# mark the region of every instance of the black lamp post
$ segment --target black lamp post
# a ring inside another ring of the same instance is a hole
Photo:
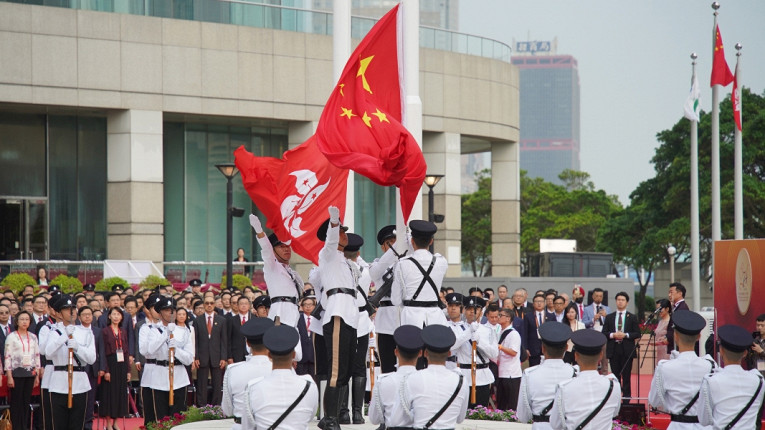
[[[227,225],[226,248],[226,256],[227,260],[226,269],[226,289],[232,289],[233,269],[232,243],[233,241],[233,222],[234,210],[238,208],[233,208],[233,189],[232,180],[239,172],[235,165],[232,163],[224,163],[215,165],[219,170],[227,179]]]
[[[428,221],[433,222],[437,222],[435,221],[442,222],[443,220],[443,215],[438,215],[434,214],[434,194],[433,189],[436,184],[444,177],[444,175],[434,174],[426,175],[424,182],[429,188],[428,197],[429,204],[428,211]],[[434,247],[432,242],[428,250],[432,253],[434,251]]]

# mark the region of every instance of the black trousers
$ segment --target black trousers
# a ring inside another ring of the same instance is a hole
[[[209,367],[200,367],[197,371],[197,405],[201,407],[208,404],[215,405],[220,405],[222,400],[222,387],[223,371],[217,366],[213,366]],[[208,402],[208,374],[210,377],[212,388],[212,397]]]
[[[51,406],[51,410],[52,426],[53,430],[82,430],[84,426],[86,409],[90,392],[81,393],[73,395],[72,408],[67,408],[68,394],[50,392]]]
[[[29,419],[28,406],[31,400],[31,395],[34,384],[34,376],[27,377],[13,377],[15,386],[9,389],[10,397],[10,409],[11,419],[14,429],[19,430],[25,430],[29,429]]]
[[[324,336],[312,333],[312,337],[314,350],[314,357],[315,361],[314,366],[314,377],[318,380],[327,380],[327,357],[326,346]]]
[[[388,334],[377,334],[377,341],[378,351],[380,358],[380,363],[382,374],[395,372],[397,361],[395,354],[395,349],[396,345],[393,336]]]
[[[616,345],[613,350],[613,355],[609,358],[611,370],[621,385],[622,393],[622,398],[626,403],[630,400],[624,398],[631,398],[631,378],[633,359],[632,348],[629,348],[623,345]]]
[[[157,417],[154,400],[154,393],[152,389],[147,387],[141,387],[140,389],[142,409],[142,414],[144,418],[144,425],[157,421]]]
[[[92,388],[89,393],[86,409],[85,422],[84,426],[85,430],[92,430],[94,414],[94,410],[96,395],[98,389],[97,378],[88,373],[89,380]]]
[[[52,430],[53,428],[52,424],[51,403],[51,392],[47,389],[41,389],[41,406],[42,422],[45,430]]]
[[[339,387],[343,385],[347,385],[351,375],[351,363],[357,340],[356,329],[345,323],[342,318],[338,316],[334,316],[328,323],[323,325],[323,335],[326,347],[328,387]]]
[[[351,377],[366,377],[366,368],[367,370],[366,360],[369,354],[368,344],[369,346],[369,334],[356,338],[355,346],[356,350],[352,362]]]
[[[490,385],[482,385],[480,386],[476,386],[476,403],[469,403],[468,407],[473,408],[479,405],[489,407],[490,389]],[[469,377],[466,382],[470,383]]]
[[[539,356],[529,356],[528,363],[529,361],[529,367],[539,365],[541,361],[541,355]]]
[[[497,408],[503,410],[517,410],[517,407],[519,395],[519,391],[522,377],[516,378],[498,378],[496,383],[497,389]]]
[[[167,416],[171,416],[176,413],[180,413],[186,410],[186,399],[187,387],[182,387],[174,390],[174,406],[169,406],[169,391],[156,390],[152,390],[153,400],[154,404],[153,407],[156,412],[156,420],[158,421]]]

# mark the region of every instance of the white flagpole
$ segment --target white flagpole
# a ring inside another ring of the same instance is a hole
[[[691,263],[693,310],[697,312],[700,311],[700,259],[699,194],[698,171],[698,122],[695,120],[691,120],[691,141],[690,145],[691,155],[691,230]],[[691,53],[692,65],[692,87],[696,79],[696,63],[697,53]]]
[[[735,239],[740,240],[744,238],[743,231],[743,196],[742,173],[742,132],[734,123],[734,223]],[[735,71],[735,82],[736,90],[740,94],[742,93],[740,63],[742,45],[738,42],[735,46],[737,53],[737,59]],[[743,128],[743,122],[742,101],[740,96],[736,98],[734,94],[734,99],[738,99],[739,107],[739,113]]]
[[[721,221],[720,198],[720,173],[719,150],[719,102],[718,97],[719,85],[712,85],[712,92],[711,145],[711,197],[712,211],[711,215],[712,223],[712,243],[721,240]],[[718,10],[720,6],[716,1],[711,5],[714,10],[713,43],[713,56],[716,44],[717,20]]]
[[[351,0],[334,0],[333,5],[333,84],[336,85],[340,78],[343,70],[351,54]],[[345,213],[342,220],[343,224],[349,227],[349,231],[353,232],[355,222],[355,192],[354,181],[355,175],[353,171],[349,171],[347,180],[346,203]]]

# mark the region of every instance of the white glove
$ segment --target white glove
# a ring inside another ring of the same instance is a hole
[[[72,349],[73,351],[77,351],[78,347],[78,344],[75,339],[69,339],[67,342],[67,347]]]
[[[672,350],[670,354],[670,359],[673,359],[677,358],[680,354],[680,352],[676,350]]]
[[[477,322],[472,322],[470,325],[471,332],[475,333],[479,328],[480,326],[481,325]]]
[[[339,224],[340,220],[340,212],[338,208],[334,206],[329,206],[328,210],[330,215],[330,222],[333,224]]]
[[[480,337],[478,333],[474,331],[471,335],[471,341],[478,342]]]
[[[65,329],[67,336],[71,335],[74,333],[75,329],[75,325],[67,325],[65,328]]]
[[[167,331],[171,333],[176,329],[176,324],[174,323],[169,323],[167,326]]]
[[[255,232],[259,234],[263,232],[263,229],[261,223],[259,219],[256,215],[252,214],[249,215],[250,224]]]
[[[177,346],[177,342],[175,338],[168,338],[167,343],[168,348],[174,348]]]

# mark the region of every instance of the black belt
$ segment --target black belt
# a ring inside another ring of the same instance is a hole
[[[381,300],[379,303],[379,307],[385,307],[394,306],[392,302],[389,300]],[[407,427],[399,427],[403,429]]]
[[[698,423],[699,421],[697,416],[682,415],[678,415],[672,414],[670,415],[672,423],[673,422],[688,423]]]
[[[66,365],[62,366],[54,366],[54,371],[68,371],[68,367],[69,366]],[[73,371],[76,372],[85,372],[85,367],[81,366],[73,366]]]
[[[412,427],[386,427],[386,430],[414,430],[414,428]]]
[[[330,297],[334,295],[339,293],[351,295],[355,298],[356,296],[356,291],[355,289],[347,288],[335,288],[328,290],[326,293],[327,297]]]
[[[169,361],[167,360],[166,360],[147,359],[146,362],[148,364],[154,364],[159,366],[163,366],[167,367],[169,365]],[[177,359],[173,361],[175,365],[181,365],[183,364]]]
[[[279,296],[275,297],[272,297],[271,300],[272,303],[279,302],[288,302],[297,305],[297,298],[293,297],[283,296]]]
[[[413,307],[420,307],[425,308],[436,307],[440,306],[438,301],[422,301],[408,300],[404,300],[403,302],[404,306]]]
[[[233,417],[234,423],[239,424],[241,424],[242,420],[240,417]]]
[[[532,415],[532,421],[535,422],[549,422],[550,420],[550,416],[546,415]]]
[[[478,364],[477,362],[476,367],[476,369],[484,369],[489,367],[489,365],[488,363]],[[470,364],[464,364],[460,363],[459,365],[460,369],[472,369],[472,365]]]
[[[364,306],[360,307],[358,307],[358,311],[361,312],[365,312],[367,308]]]
[[[44,365],[45,366],[49,365],[53,365],[53,361],[51,360],[45,360]]]
[[[453,362],[458,362],[457,357],[455,356],[448,356],[446,359],[446,361]]]

